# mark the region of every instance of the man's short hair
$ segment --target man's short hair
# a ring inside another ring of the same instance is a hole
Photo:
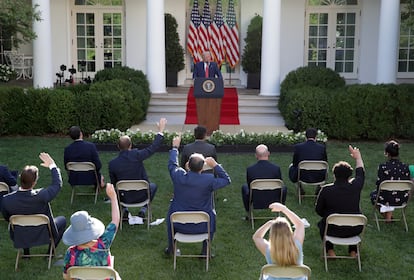
[[[307,139],[311,138],[312,139],[316,139],[317,134],[317,130],[314,128],[308,128],[305,133],[305,135]]]
[[[79,126],[72,126],[69,130],[69,136],[74,140],[75,140],[79,139],[81,134],[81,130]]]
[[[190,156],[189,161],[189,169],[194,172],[200,172],[203,168],[205,160],[204,156],[202,154],[196,153],[194,153]]]
[[[121,136],[118,141],[118,147],[121,151],[126,150],[127,150],[131,147],[132,143],[130,137],[126,135],[122,136]]]
[[[20,178],[21,187],[24,189],[31,189],[36,182],[38,178],[38,169],[36,166],[30,165],[32,166],[25,166],[21,173]]]
[[[335,178],[343,181],[344,180],[348,180],[352,175],[353,169],[350,164],[344,161],[340,161],[334,165],[333,170],[332,170],[335,176]]]
[[[194,133],[195,139],[199,139],[197,140],[204,139],[206,136],[207,131],[206,127],[202,126],[198,126],[194,128]]]

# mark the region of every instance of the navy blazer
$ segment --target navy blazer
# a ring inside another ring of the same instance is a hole
[[[64,159],[65,169],[68,162],[90,162],[94,163],[98,174],[98,181],[102,177],[100,176],[101,162],[95,144],[86,141],[80,140],[76,140],[66,147],[64,151]],[[100,182],[96,182],[93,172],[69,172],[69,180],[70,185],[100,185]]]
[[[297,182],[298,172],[298,165],[300,161],[307,160],[312,160],[327,161],[327,157],[326,146],[322,144],[316,142],[312,140],[308,140],[305,142],[294,145],[294,151],[292,163],[292,166],[289,171],[289,177],[292,182]],[[320,181],[321,178],[324,178],[325,174],[324,172],[316,172],[308,171],[303,173],[302,174],[301,179],[308,182],[315,182]]]
[[[8,166],[0,165],[0,182],[5,182],[10,188],[10,186],[14,186],[17,184],[16,179],[16,178],[12,173],[7,167]]]
[[[119,156],[113,159],[109,162],[109,171],[111,182],[112,184],[116,185],[117,182],[121,180],[144,180],[148,181],[148,177],[144,166],[143,161],[148,158],[152,155],[158,150],[162,143],[164,137],[158,133],[155,137],[154,141],[150,146],[140,150],[139,149],[135,149],[120,151]]]
[[[188,161],[190,156],[194,153],[199,153],[203,155],[205,157],[213,157],[216,161],[217,159],[217,155],[215,146],[209,143],[204,140],[195,140],[195,142],[191,143],[188,144],[184,146],[181,155],[181,167],[185,167],[186,162]]]
[[[54,222],[54,218],[51,211],[49,203],[57,196],[61,189],[62,185],[62,180],[60,170],[56,167],[51,170],[52,181],[50,186],[46,188],[29,190],[18,190],[4,196],[2,203],[2,213],[7,222],[12,215],[44,214],[48,216],[49,218],[54,237],[58,236],[58,231]],[[28,242],[32,241],[32,245],[36,243],[38,237],[41,236],[42,231],[36,231],[32,229],[25,229],[18,232]],[[26,244],[23,244],[21,248],[28,248]],[[44,244],[43,242],[38,245]]]
[[[210,62],[209,65],[209,78],[221,78],[222,80],[222,75],[220,70],[218,67],[217,63],[213,62]],[[205,77],[205,66],[203,61],[196,63],[194,68],[193,75],[193,79],[199,77]]]
[[[171,149],[168,165],[169,172],[173,183],[174,191],[174,196],[170,204],[167,219],[168,238],[171,240],[170,216],[172,212],[183,211],[204,211],[208,213],[210,217],[211,231],[213,234],[215,231],[215,212],[213,208],[212,198],[213,192],[230,184],[231,180],[226,171],[219,164],[213,169],[217,177],[212,174],[206,173],[198,173],[184,170],[183,168],[179,167],[178,160],[178,149]],[[193,233],[197,233],[196,226]]]

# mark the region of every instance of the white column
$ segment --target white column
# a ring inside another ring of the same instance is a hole
[[[33,25],[33,29],[37,37],[33,42],[33,86],[37,88],[49,88],[53,87],[54,79],[54,73],[52,63],[52,48],[51,29],[50,6],[50,0],[32,0],[32,4],[40,13],[41,21],[34,21]]]
[[[398,45],[399,27],[399,10],[400,0],[381,0],[379,27],[378,53],[377,62],[377,83],[396,83],[397,71]]]
[[[264,0],[263,13],[262,47],[261,74],[261,78],[260,95],[265,96],[276,96],[280,94],[280,36],[281,14],[281,0]]]
[[[165,35],[164,12],[164,0],[147,0],[147,56],[146,60],[147,66],[147,75],[150,85],[150,89],[153,94],[158,93],[166,93],[165,50]]]

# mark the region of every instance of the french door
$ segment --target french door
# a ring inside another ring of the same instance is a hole
[[[96,10],[84,9],[73,12],[73,22],[72,26],[74,26],[72,45],[73,52],[73,61],[79,72],[86,72],[88,76],[93,76],[98,71],[102,69],[111,68],[115,66],[121,66],[123,63],[124,44],[123,43],[123,26],[122,11],[109,9]]]
[[[352,79],[357,78],[358,70],[359,24],[360,12],[356,9],[313,9],[307,12],[306,20],[305,53],[305,64],[311,66],[318,66],[330,68],[337,72],[343,77],[347,79]]]

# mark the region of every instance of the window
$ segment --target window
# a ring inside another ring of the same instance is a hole
[[[358,5],[358,0],[309,0],[308,3],[309,6],[324,6],[335,5],[339,6],[354,5]]]
[[[122,0],[75,0],[75,5],[94,5],[111,6],[122,6]]]
[[[405,0],[401,0],[400,25],[399,49],[398,60],[398,72],[403,73],[410,73],[414,72],[414,5],[411,1]]]

